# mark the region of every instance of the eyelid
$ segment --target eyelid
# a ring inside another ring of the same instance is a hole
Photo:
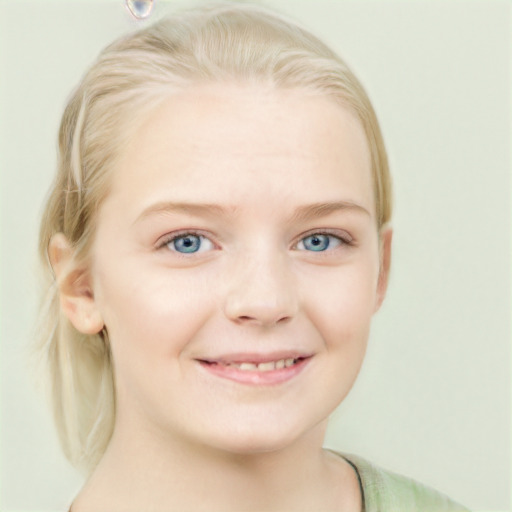
[[[215,249],[219,249],[219,245],[213,240],[211,233],[208,233],[202,230],[192,229],[183,229],[177,231],[168,233],[159,238],[155,245],[155,249],[160,249],[165,248],[168,244],[174,240],[184,236],[189,235],[206,238],[212,243]],[[177,251],[171,251],[180,254],[184,254]],[[186,256],[193,255],[197,253],[191,253]]]
[[[353,245],[354,239],[347,231],[343,230],[327,228],[323,229],[322,228],[318,229],[318,228],[309,231],[300,235],[300,236],[294,243],[292,248],[295,249],[300,242],[306,238],[313,235],[325,235],[332,236],[337,238],[341,241],[342,245]]]
[[[186,235],[192,235],[207,238],[214,246],[216,250],[220,248],[219,244],[214,241],[212,234],[200,229],[182,229],[180,230],[168,233],[159,238],[155,245],[155,249],[161,249],[167,246],[172,241]],[[292,249],[295,250],[299,242],[308,237],[316,234],[333,236],[339,239],[343,245],[353,245],[354,239],[347,231],[338,229],[326,228],[316,228],[301,234],[292,245]]]

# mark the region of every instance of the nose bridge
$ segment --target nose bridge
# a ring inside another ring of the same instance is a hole
[[[238,323],[247,323],[263,325],[272,325],[289,320],[295,316],[299,304],[295,281],[288,256],[282,252],[260,246],[247,251],[239,256],[231,269],[228,288],[225,298],[225,313],[227,317]]]

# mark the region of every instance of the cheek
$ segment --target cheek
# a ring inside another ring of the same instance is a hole
[[[376,301],[377,273],[376,265],[371,262],[362,261],[355,264],[341,267],[321,278],[317,278],[314,283],[309,283],[307,296],[309,305],[306,309],[309,313],[310,319],[322,336],[326,345],[331,349],[341,347],[345,350],[353,349],[355,351],[365,348]]]
[[[106,271],[101,277],[101,302],[105,323],[109,336],[115,370],[116,392],[119,407],[126,411],[126,403],[136,409],[140,408],[150,415],[151,405],[155,397],[154,389],[168,389],[175,381],[178,385],[184,371],[183,357],[211,310],[210,304],[205,302],[208,296],[203,289],[207,285],[198,280],[192,287],[185,273],[145,271],[131,267],[126,259],[121,269],[119,265],[113,272]]]
[[[110,338],[114,356],[129,353],[145,359],[163,360],[167,356],[180,354],[208,316],[211,306],[207,291],[208,287],[207,281],[198,279],[191,285],[190,276],[183,272],[145,270],[131,265],[126,259],[121,269],[118,265],[114,272],[107,269],[99,275],[100,291],[98,299]]]

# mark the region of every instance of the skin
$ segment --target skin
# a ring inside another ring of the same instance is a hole
[[[73,253],[61,233],[52,240],[49,254],[60,282],[62,308],[79,331],[91,333],[107,328],[115,364],[116,422],[113,437],[102,461],[75,501],[72,511],[263,510],[361,510],[361,499],[356,473],[343,459],[321,449],[328,417],[352,387],[364,357],[371,319],[385,297],[392,231],[377,232],[368,143],[357,117],[330,99],[298,90],[278,91],[256,85],[220,85],[197,86],[170,96],[141,123],[113,173],[110,193],[101,207],[90,262],[67,274]],[[283,382],[262,383],[255,372],[253,382],[241,382],[212,373],[204,361],[279,357],[292,351],[307,358],[301,370]],[[329,245],[325,250],[313,250],[311,234],[327,232]],[[192,232],[199,251],[182,254],[184,239],[174,237]]]

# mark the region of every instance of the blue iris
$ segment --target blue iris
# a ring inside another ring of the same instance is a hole
[[[314,234],[304,238],[303,241],[304,249],[312,251],[325,251],[329,247],[330,241],[330,235]]]
[[[172,242],[172,244],[177,251],[183,253],[194,253],[200,250],[201,244],[201,240],[203,237],[196,235],[189,234],[182,236],[176,237]]]

